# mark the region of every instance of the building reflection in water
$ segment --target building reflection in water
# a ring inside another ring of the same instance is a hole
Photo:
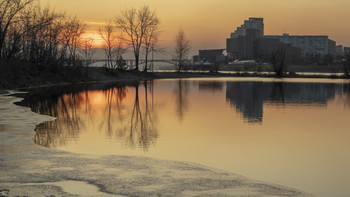
[[[224,82],[216,81],[210,81],[208,82],[200,82],[198,83],[198,87],[200,91],[207,91],[215,93],[216,92],[220,92],[222,91],[224,86]]]
[[[342,89],[342,98],[343,102],[340,103],[344,103],[345,107],[348,107],[349,109],[350,105],[350,84],[343,84]]]
[[[310,104],[327,105],[327,103],[330,99],[334,99],[337,92],[341,92],[343,86],[345,94],[349,92],[346,84],[311,83],[295,83],[277,82],[273,83],[259,82],[227,82],[226,98],[238,111],[242,113],[244,118],[245,118],[250,122],[262,122],[263,118],[263,107],[264,103],[273,103],[285,105],[286,104]]]

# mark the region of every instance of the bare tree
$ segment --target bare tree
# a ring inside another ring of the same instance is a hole
[[[58,14],[48,8],[42,10],[38,4],[34,6],[30,6],[21,12],[20,17],[18,22],[13,24],[10,29],[7,39],[6,47],[3,54],[6,54],[6,58],[10,59],[14,56],[18,58],[26,59],[32,62],[48,62],[48,59],[52,59],[53,57],[52,53],[53,49],[57,49],[57,41],[55,47],[54,45],[53,38],[57,40],[57,35],[61,32],[55,28],[55,32],[51,29],[63,15]]]
[[[185,62],[187,58],[189,52],[191,48],[191,43],[189,39],[188,41],[183,30],[181,28],[175,38],[175,51],[174,58],[178,63],[178,67],[177,69],[179,73],[183,68]]]
[[[87,78],[89,78],[89,66],[92,62],[92,57],[96,51],[93,47],[94,47],[94,39],[92,38],[86,38],[83,42],[82,51],[84,56],[84,60],[85,72]]]
[[[74,17],[72,18],[68,18],[64,25],[63,32],[62,34],[64,43],[64,47],[67,51],[68,55],[68,65],[71,65],[76,66],[77,62],[77,50],[78,48],[81,44],[81,37],[84,32],[86,27],[81,21],[76,18],[78,17]]]
[[[150,69],[148,65],[148,57],[150,53],[152,53],[157,52],[158,48],[159,36],[160,36],[159,25],[160,21],[158,19],[158,22],[155,22],[147,31],[144,38],[144,45],[145,59],[145,63],[144,72],[145,72]]]
[[[92,58],[93,54],[97,51],[93,48],[94,46],[94,39],[92,38],[86,38],[83,42],[82,51],[84,55],[85,66],[88,67],[91,63]]]
[[[24,27],[19,23],[15,23],[9,27],[7,31],[7,35],[3,46],[2,55],[3,59],[7,59],[7,60],[11,59],[14,55],[20,52],[20,43],[23,32],[25,32]]]
[[[139,60],[140,52],[141,48],[144,43],[144,36],[148,33],[150,28],[156,26],[156,24],[159,24],[159,19],[155,11],[151,11],[148,6],[144,6],[137,10],[134,8],[124,10],[119,17],[116,18],[116,25],[125,35],[125,40],[129,46],[133,48],[135,59],[135,70],[139,70]]]
[[[19,12],[34,1],[35,0],[1,0],[0,3],[0,59],[3,58],[3,49],[5,41],[6,38],[10,27],[14,24],[20,21],[19,17],[18,16]]]
[[[107,67],[105,68],[112,68],[112,56],[113,46],[115,42],[116,37],[117,38],[115,34],[114,27],[111,23],[107,23],[104,27],[103,31],[100,27],[99,32],[99,33],[101,37],[104,41],[105,42],[105,46],[103,48],[106,55],[107,61],[105,66]]]
[[[121,38],[117,33],[115,27],[112,23],[113,22],[107,22],[103,29],[99,28],[99,33],[101,37],[105,43],[104,50],[106,57],[107,57],[106,68],[111,69],[117,69],[119,64],[117,60],[120,59],[121,55],[127,50],[123,47],[120,37]]]
[[[282,77],[283,74],[285,74],[286,70],[287,63],[286,58],[286,49],[283,47],[279,46],[276,50],[271,53],[270,59],[272,66],[273,64],[273,69],[277,77]]]

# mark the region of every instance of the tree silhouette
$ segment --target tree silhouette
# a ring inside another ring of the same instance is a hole
[[[0,59],[3,58],[3,50],[5,42],[5,40],[12,25],[18,23],[19,19],[18,14],[24,9],[34,1],[35,0],[4,0],[0,1]]]
[[[122,67],[118,66],[117,58],[118,59],[123,54],[127,51],[126,50],[123,46],[120,36],[117,34],[116,29],[113,23],[111,22],[107,22],[103,29],[99,29],[99,33],[105,44],[103,48],[104,51],[107,58],[106,67],[106,68],[111,69],[117,69],[122,70],[126,67]]]
[[[148,6],[144,6],[137,10],[134,8],[123,10],[120,16],[116,18],[116,25],[125,35],[124,39],[133,49],[136,64],[135,70],[139,70],[139,59],[141,47],[144,45],[146,35],[150,33],[150,29],[157,27],[159,24],[159,19],[155,11],[151,11]]]
[[[277,77],[282,77],[283,74],[285,74],[287,62],[286,61],[286,50],[284,47],[280,46],[275,50],[271,54],[270,60],[272,65],[273,65],[273,69]]]
[[[148,55],[149,57],[150,53],[157,52],[158,50],[158,45],[160,33],[159,28],[159,19],[154,25],[150,26],[147,31],[144,38],[144,45],[145,61],[145,65],[144,70],[145,72],[150,69],[148,65]]]
[[[187,59],[188,54],[191,48],[191,42],[188,40],[187,39],[183,30],[181,28],[178,33],[175,37],[175,51],[174,58],[178,63],[177,71],[180,72],[183,68],[184,64]]]

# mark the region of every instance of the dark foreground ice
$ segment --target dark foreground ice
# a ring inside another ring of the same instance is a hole
[[[74,154],[50,149],[34,144],[32,140],[34,133],[35,125],[47,121],[53,120],[54,118],[33,113],[29,108],[22,107],[12,104],[22,99],[8,95],[15,92],[0,95],[0,195],[9,196],[253,196],[286,196],[290,197],[299,196],[309,196],[303,192],[277,185],[256,181],[224,171],[209,168],[196,164],[173,161],[159,160],[143,157],[109,156],[95,156]]]

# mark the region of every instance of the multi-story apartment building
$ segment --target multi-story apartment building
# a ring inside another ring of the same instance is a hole
[[[337,45],[336,48],[336,55],[342,55],[343,53],[343,45]]]
[[[249,20],[244,21],[244,24],[237,28],[234,33],[231,33],[231,37],[227,39],[226,49],[229,59],[229,60],[240,59],[268,59],[269,55],[274,50],[282,45],[290,49],[295,57],[297,52],[302,56],[313,55],[315,56],[336,55],[336,42],[330,39],[325,35],[291,35],[287,34],[279,35],[264,35],[264,23],[263,18],[249,18]]]
[[[344,47],[344,51],[343,49],[344,54],[346,54],[350,53],[350,47]]]
[[[331,55],[335,55],[335,49],[336,45],[335,41],[328,39],[328,36],[322,35],[290,35],[285,33],[286,34],[284,34],[280,36],[273,35],[275,36],[269,35],[271,36],[263,36],[266,38],[274,38],[279,39],[281,43],[288,44],[294,47],[296,47],[300,48],[302,56],[311,55],[315,55],[324,56],[329,54]]]

